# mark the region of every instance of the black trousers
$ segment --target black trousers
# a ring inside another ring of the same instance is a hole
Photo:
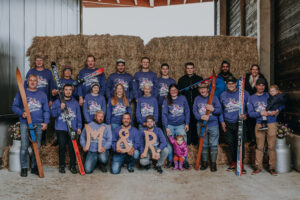
[[[256,119],[254,118],[252,118],[248,117],[246,121],[247,127],[248,136],[247,140],[250,142],[254,142],[256,141],[255,132]]]
[[[189,127],[189,131],[187,133],[187,145],[191,145],[190,144],[194,145],[198,145],[199,141],[198,135],[197,132],[197,125],[196,127],[197,121],[194,116],[192,112],[192,109],[191,111]]]
[[[229,150],[232,160],[232,162],[237,162],[237,157],[238,139],[238,123],[231,123],[225,122],[226,126],[226,131],[224,134],[225,143],[229,145]],[[244,160],[244,148],[246,128],[245,122],[244,124],[243,133],[242,138],[243,136],[242,151],[242,160]]]
[[[66,149],[66,145],[68,145],[68,149],[70,161],[70,166],[75,166],[76,164],[75,158],[75,154],[73,146],[72,141],[67,131],[56,130],[57,135],[58,139],[59,149],[59,166],[65,166],[65,159]]]

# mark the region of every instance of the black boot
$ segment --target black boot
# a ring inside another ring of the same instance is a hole
[[[151,164],[149,164],[145,166],[144,167],[145,170],[149,170],[151,168]]]
[[[39,175],[37,167],[33,167],[32,169],[31,167],[31,174],[34,174]]]
[[[166,163],[165,168],[171,168],[173,165],[173,161],[167,161],[167,165]]]
[[[77,172],[76,166],[74,165],[70,167],[70,170],[72,174],[76,174]]]
[[[28,169],[26,168],[22,168],[21,171],[21,177],[27,177],[27,173]]]
[[[160,167],[162,166],[156,166],[155,169],[156,169],[158,173],[162,174],[163,172],[162,168]]]
[[[200,170],[206,170],[208,167],[208,162],[206,161],[202,161],[201,165]]]
[[[183,164],[183,168],[188,169],[190,169],[190,166],[188,162],[184,162]]]
[[[216,164],[217,163],[213,162],[211,164],[211,172],[216,172],[217,170]]]
[[[99,167],[100,171],[102,171],[104,173],[108,172],[107,171],[107,169],[106,164],[103,164],[101,162]]]
[[[65,166],[60,166],[59,169],[60,174],[61,173],[65,173]]]

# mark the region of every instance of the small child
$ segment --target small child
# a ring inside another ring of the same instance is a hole
[[[177,170],[179,168],[182,172],[183,168],[183,165],[184,161],[188,154],[188,148],[186,143],[185,143],[183,135],[178,135],[174,138],[176,138],[176,140],[170,135],[169,134],[169,139],[171,144],[173,145],[174,157],[173,156],[174,164],[175,165],[173,169],[173,170]]]
[[[278,112],[280,107],[284,106],[286,102],[286,95],[280,92],[279,87],[276,85],[271,85],[269,91],[269,95],[270,95],[268,99],[267,104],[266,111],[269,113],[276,111]],[[265,116],[263,116],[263,119],[261,123],[261,128],[258,130],[266,130],[268,129],[267,122],[267,117]]]

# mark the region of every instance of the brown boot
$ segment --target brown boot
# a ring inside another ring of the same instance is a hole
[[[255,175],[261,172],[262,170],[258,168],[255,168],[252,173],[252,175]]]
[[[277,176],[278,175],[276,171],[274,169],[270,169],[269,171],[272,176]]]

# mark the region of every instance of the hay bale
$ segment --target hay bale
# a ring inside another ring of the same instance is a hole
[[[9,157],[9,151],[10,147],[8,146],[4,148],[2,158],[2,163],[0,168],[3,168],[8,169]]]
[[[258,55],[257,51],[256,38],[244,37],[218,36],[210,36],[206,37],[196,36],[183,36],[181,37],[175,37],[153,38],[145,47],[145,54],[151,58],[152,69],[157,73],[159,73],[161,63],[167,62],[171,67],[170,76],[177,80],[184,74],[184,63],[189,62],[193,62],[196,67],[196,73],[203,77],[211,76],[213,67],[217,73],[220,69],[220,65],[223,60],[228,60],[231,64],[231,72],[237,77],[239,77],[247,72],[251,65],[258,62]]]

